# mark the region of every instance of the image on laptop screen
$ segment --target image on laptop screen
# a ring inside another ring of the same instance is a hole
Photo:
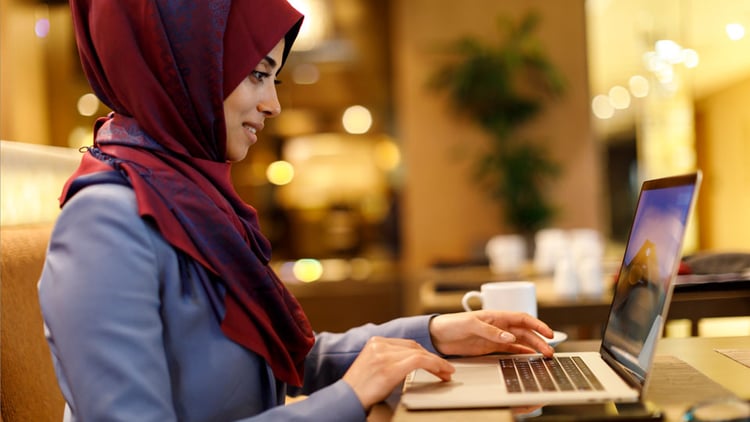
[[[671,280],[681,255],[680,250],[696,186],[692,184],[682,185],[642,190],[634,218],[622,265],[617,279],[611,311],[603,337],[602,346],[607,349],[624,365],[643,382],[654,353],[655,343],[660,334],[667,307],[664,302],[671,296]]]

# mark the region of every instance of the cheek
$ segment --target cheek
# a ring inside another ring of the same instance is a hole
[[[230,121],[230,116],[236,116],[242,113],[243,109],[247,107],[249,95],[248,80],[246,77],[230,94],[224,101],[223,105],[224,107],[225,119]]]

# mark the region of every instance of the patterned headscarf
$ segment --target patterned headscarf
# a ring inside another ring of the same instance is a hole
[[[230,165],[227,161],[223,101],[281,39],[286,38],[284,60],[299,30],[303,17],[284,0],[74,0],[70,1],[78,48],[85,74],[99,99],[114,111],[97,121],[94,143],[63,191],[61,205],[74,193],[69,186],[77,179],[106,169],[124,173],[135,192],[141,217],[153,223],[168,242],[206,270],[198,272],[211,280],[203,280],[211,296],[224,298],[221,328],[229,338],[265,358],[278,380],[301,386],[304,359],[315,339],[302,308],[268,265],[271,252],[270,243],[260,232],[256,210],[242,201],[231,184]]]

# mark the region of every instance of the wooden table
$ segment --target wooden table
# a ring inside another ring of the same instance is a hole
[[[533,282],[537,285],[538,316],[554,328],[573,334],[572,338],[600,338],[600,327],[596,322],[605,321],[611,303],[611,275],[606,277],[604,293],[596,297],[566,297],[556,294],[551,277],[519,276]],[[698,320],[706,318],[741,316],[750,316],[750,280],[745,282],[705,284],[701,286],[676,286],[668,314],[667,320],[685,319],[691,321],[692,336],[698,336]],[[483,282],[508,280],[508,276],[492,274],[486,267],[470,267],[461,269],[432,271],[424,278],[419,291],[420,313],[440,313],[462,311],[461,299],[466,291],[479,289]]]
[[[714,337],[664,338],[658,345],[654,368],[654,375],[645,397],[656,404],[665,414],[667,421],[681,421],[682,413],[693,404],[706,399],[732,395],[745,399],[750,399],[750,367],[715,350],[720,349],[741,349],[750,352],[750,337]],[[398,403],[398,397],[392,397],[390,405],[385,403],[375,407],[368,420],[375,421],[401,421],[405,422],[434,421],[513,421],[510,409],[447,410],[433,411],[408,411]],[[595,341],[573,341],[564,343],[557,347],[559,351],[574,351],[597,350],[599,343]]]

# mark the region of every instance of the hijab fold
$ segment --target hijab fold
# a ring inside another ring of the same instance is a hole
[[[70,0],[79,53],[85,73],[96,95],[114,112],[96,122],[94,144],[64,188],[61,206],[72,196],[75,180],[106,169],[122,172],[135,192],[140,216],[151,221],[173,247],[192,258],[223,284],[224,312],[221,327],[226,336],[263,357],[280,381],[301,386],[305,358],[315,339],[302,308],[268,265],[272,246],[261,233],[256,210],[242,201],[231,184],[230,165],[225,159],[224,99],[281,39],[286,39],[285,60],[303,17],[284,0],[117,0]]]

